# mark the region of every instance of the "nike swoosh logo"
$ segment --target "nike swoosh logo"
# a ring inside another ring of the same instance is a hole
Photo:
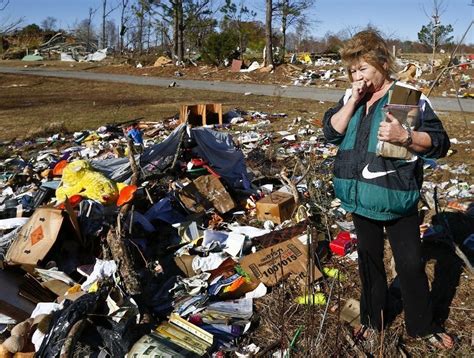
[[[369,164],[367,164],[364,168],[362,172],[362,177],[366,179],[373,179],[377,178],[396,172],[396,170],[385,171],[371,172],[368,168]]]

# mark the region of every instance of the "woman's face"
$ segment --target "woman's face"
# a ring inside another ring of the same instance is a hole
[[[375,92],[383,87],[385,80],[385,75],[379,71],[376,67],[368,63],[361,59],[353,64],[350,68],[351,73],[353,82],[358,81],[365,81],[368,91],[369,92]]]

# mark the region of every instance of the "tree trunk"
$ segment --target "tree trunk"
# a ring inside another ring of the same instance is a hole
[[[140,55],[142,54],[143,50],[143,38],[144,22],[144,18],[143,7],[139,15],[139,18],[137,38],[138,51]]]
[[[178,60],[180,63],[183,62],[184,58],[184,21],[183,6],[183,2],[182,0],[178,0],[178,53]]]
[[[281,63],[284,63],[285,59],[286,45],[286,38],[287,24],[287,20],[289,5],[289,0],[284,0],[283,6],[282,17],[282,38],[281,59]]]
[[[103,4],[102,23],[102,31],[101,44],[101,48],[103,48],[107,47],[106,42],[107,42],[106,29],[106,19],[107,15],[106,14],[106,10],[107,0],[103,0],[102,6]]]
[[[239,31],[239,59],[242,60],[244,59],[244,55],[243,42],[243,36],[241,31]]]
[[[146,43],[147,47],[147,53],[149,53],[151,41],[151,33],[152,23],[150,15],[148,18],[147,25],[147,39]]]
[[[120,36],[120,40],[119,49],[121,54],[123,54],[124,48],[124,38],[126,30],[125,21],[125,14],[126,8],[128,4],[128,0],[122,0],[121,16],[120,21],[120,30],[119,34]]]
[[[179,27],[179,15],[178,6],[179,0],[175,0],[177,1],[173,3],[173,55],[176,60],[178,57],[178,47]]]
[[[273,13],[272,4],[272,0],[266,0],[266,21],[265,25],[266,41],[266,53],[264,61],[264,66],[272,66],[274,65],[273,61],[272,40],[272,17]]]
[[[436,23],[433,28],[433,32],[432,34],[433,38],[433,42],[432,47],[433,48],[432,55],[432,59],[431,74],[434,73],[435,60],[435,56],[437,44],[437,40],[436,38],[437,32]]]

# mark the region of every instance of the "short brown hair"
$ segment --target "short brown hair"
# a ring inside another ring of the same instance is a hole
[[[353,64],[361,60],[363,60],[376,68],[388,78],[391,74],[395,72],[394,67],[394,58],[390,52],[386,42],[377,31],[371,30],[366,30],[358,33],[348,40],[340,51],[341,57],[345,63],[349,78],[352,83],[353,80],[350,68]],[[386,63],[387,67],[382,66]]]

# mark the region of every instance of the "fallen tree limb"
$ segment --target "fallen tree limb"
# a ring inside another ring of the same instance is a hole
[[[125,239],[125,233],[122,233],[120,222],[121,222],[121,218],[125,217],[130,209],[131,204],[127,202],[120,210],[117,220],[117,229],[112,227],[107,234],[106,240],[111,252],[113,259],[117,264],[119,269],[120,275],[123,281],[126,291],[131,295],[135,295],[140,294],[142,290],[137,271],[135,268],[134,261]],[[128,139],[129,159],[132,172],[131,184],[135,185],[138,183],[139,171],[133,152],[131,139]]]

